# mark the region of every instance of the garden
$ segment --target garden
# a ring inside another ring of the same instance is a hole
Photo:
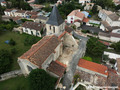
[[[28,50],[29,50],[32,45],[41,39],[40,37],[33,36],[25,34],[19,34],[18,32],[6,31],[2,31],[0,34],[0,63],[1,61],[0,68],[1,66],[0,71],[1,75],[2,73],[18,69],[20,69],[20,68],[17,62],[18,57],[20,56]],[[4,62],[3,60],[4,58]]]

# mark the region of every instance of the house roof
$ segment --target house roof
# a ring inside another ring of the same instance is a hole
[[[81,10],[74,10],[67,16],[75,16],[83,19],[85,16],[85,14],[81,12],[79,11]]]
[[[60,77],[62,77],[63,76],[66,69],[66,66],[60,62],[56,60],[57,61],[52,61],[47,69],[48,70],[51,72],[52,72]]]
[[[110,43],[105,41],[99,40],[97,40],[107,46],[111,45],[110,44]]]
[[[74,29],[66,25],[65,26],[65,31],[68,31],[66,32],[71,33],[73,30],[74,32]]]
[[[105,13],[107,15],[113,14],[113,12],[112,11],[108,11],[104,9],[100,10]]]
[[[15,12],[20,13],[25,13],[27,11],[23,10],[18,10]]]
[[[42,39],[32,46],[31,49],[30,49],[20,57],[19,58],[28,60],[38,66],[41,67],[41,66],[45,60],[49,57],[50,54],[54,53],[55,48],[59,45],[61,41],[54,35],[52,36],[46,36],[42,38],[44,39]]]
[[[37,12],[31,11],[27,11],[26,14],[31,15],[37,15],[39,13]]]
[[[55,25],[58,26],[64,22],[64,21],[60,15],[56,6],[57,5],[55,5],[52,10],[51,14],[47,22],[47,24]]]
[[[78,66],[84,68],[98,73],[103,74],[107,76],[108,76],[108,71],[107,70],[108,68],[106,66],[92,62],[82,59],[80,59],[78,63]]]
[[[43,20],[47,20],[48,18],[44,16],[40,15],[39,14],[38,18]]]
[[[120,58],[117,58],[117,65],[118,71],[120,74]]]
[[[114,13],[107,16],[109,17],[109,18],[114,21],[118,21],[120,17]]]
[[[16,21],[21,19],[22,18],[18,16],[16,17],[12,17],[13,21]]]
[[[24,23],[23,23],[22,27],[33,29],[39,31],[41,31],[44,26],[44,24],[40,23],[33,22],[27,21]]]
[[[101,24],[104,24],[102,25],[110,31],[112,30],[112,27],[105,21],[101,21]]]
[[[114,33],[110,33],[111,37],[115,37],[120,38],[120,34]]]
[[[110,34],[108,33],[103,32],[99,32],[100,37],[101,36],[110,37]]]
[[[84,18],[83,21],[84,22],[86,23],[90,21],[89,20],[88,18]]]

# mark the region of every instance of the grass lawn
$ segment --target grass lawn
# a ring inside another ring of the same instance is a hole
[[[14,78],[13,78],[0,82],[0,90],[30,90],[29,87],[28,78],[26,78],[23,76],[19,76]]]
[[[11,51],[12,48],[15,48],[17,51],[17,53],[16,53],[12,56],[14,60],[13,59],[13,64],[11,70],[15,70],[20,68],[17,62],[17,58],[27,51],[28,50],[30,49],[31,45],[27,46],[24,45],[24,41],[26,37],[26,36],[30,36],[31,35],[24,34],[20,34],[16,32],[4,31],[6,32],[2,32],[0,35],[0,51],[2,49],[6,49],[10,51]],[[15,46],[11,46],[11,45],[5,43],[6,40],[10,40],[12,38],[16,43],[16,45]],[[38,37],[36,37],[38,41],[39,40],[41,39]],[[35,37],[35,36],[31,36],[31,37]]]

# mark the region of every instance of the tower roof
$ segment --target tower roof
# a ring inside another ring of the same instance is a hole
[[[57,5],[55,5],[52,10],[51,14],[47,22],[47,24],[55,25],[58,26],[64,22],[64,21],[60,15],[56,6]]]

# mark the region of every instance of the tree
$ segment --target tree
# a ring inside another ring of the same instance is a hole
[[[116,43],[113,43],[110,47],[114,48],[115,51],[119,53],[120,53],[120,41]]]
[[[6,50],[2,50],[4,49],[0,50],[0,74],[4,73],[10,70],[12,62],[11,54]]]
[[[82,58],[83,59],[84,59],[88,61],[92,61],[92,58],[87,56]]]
[[[12,39],[11,38],[9,44],[13,46],[17,43]]]
[[[87,49],[86,50],[87,54],[97,57],[102,55],[102,54],[106,48],[106,46],[98,41],[98,39],[94,37],[92,37],[88,40],[87,45]]]
[[[42,69],[34,69],[36,70],[32,70],[28,77],[30,84],[31,89],[34,90],[54,90],[55,84],[57,79],[51,76]]]

